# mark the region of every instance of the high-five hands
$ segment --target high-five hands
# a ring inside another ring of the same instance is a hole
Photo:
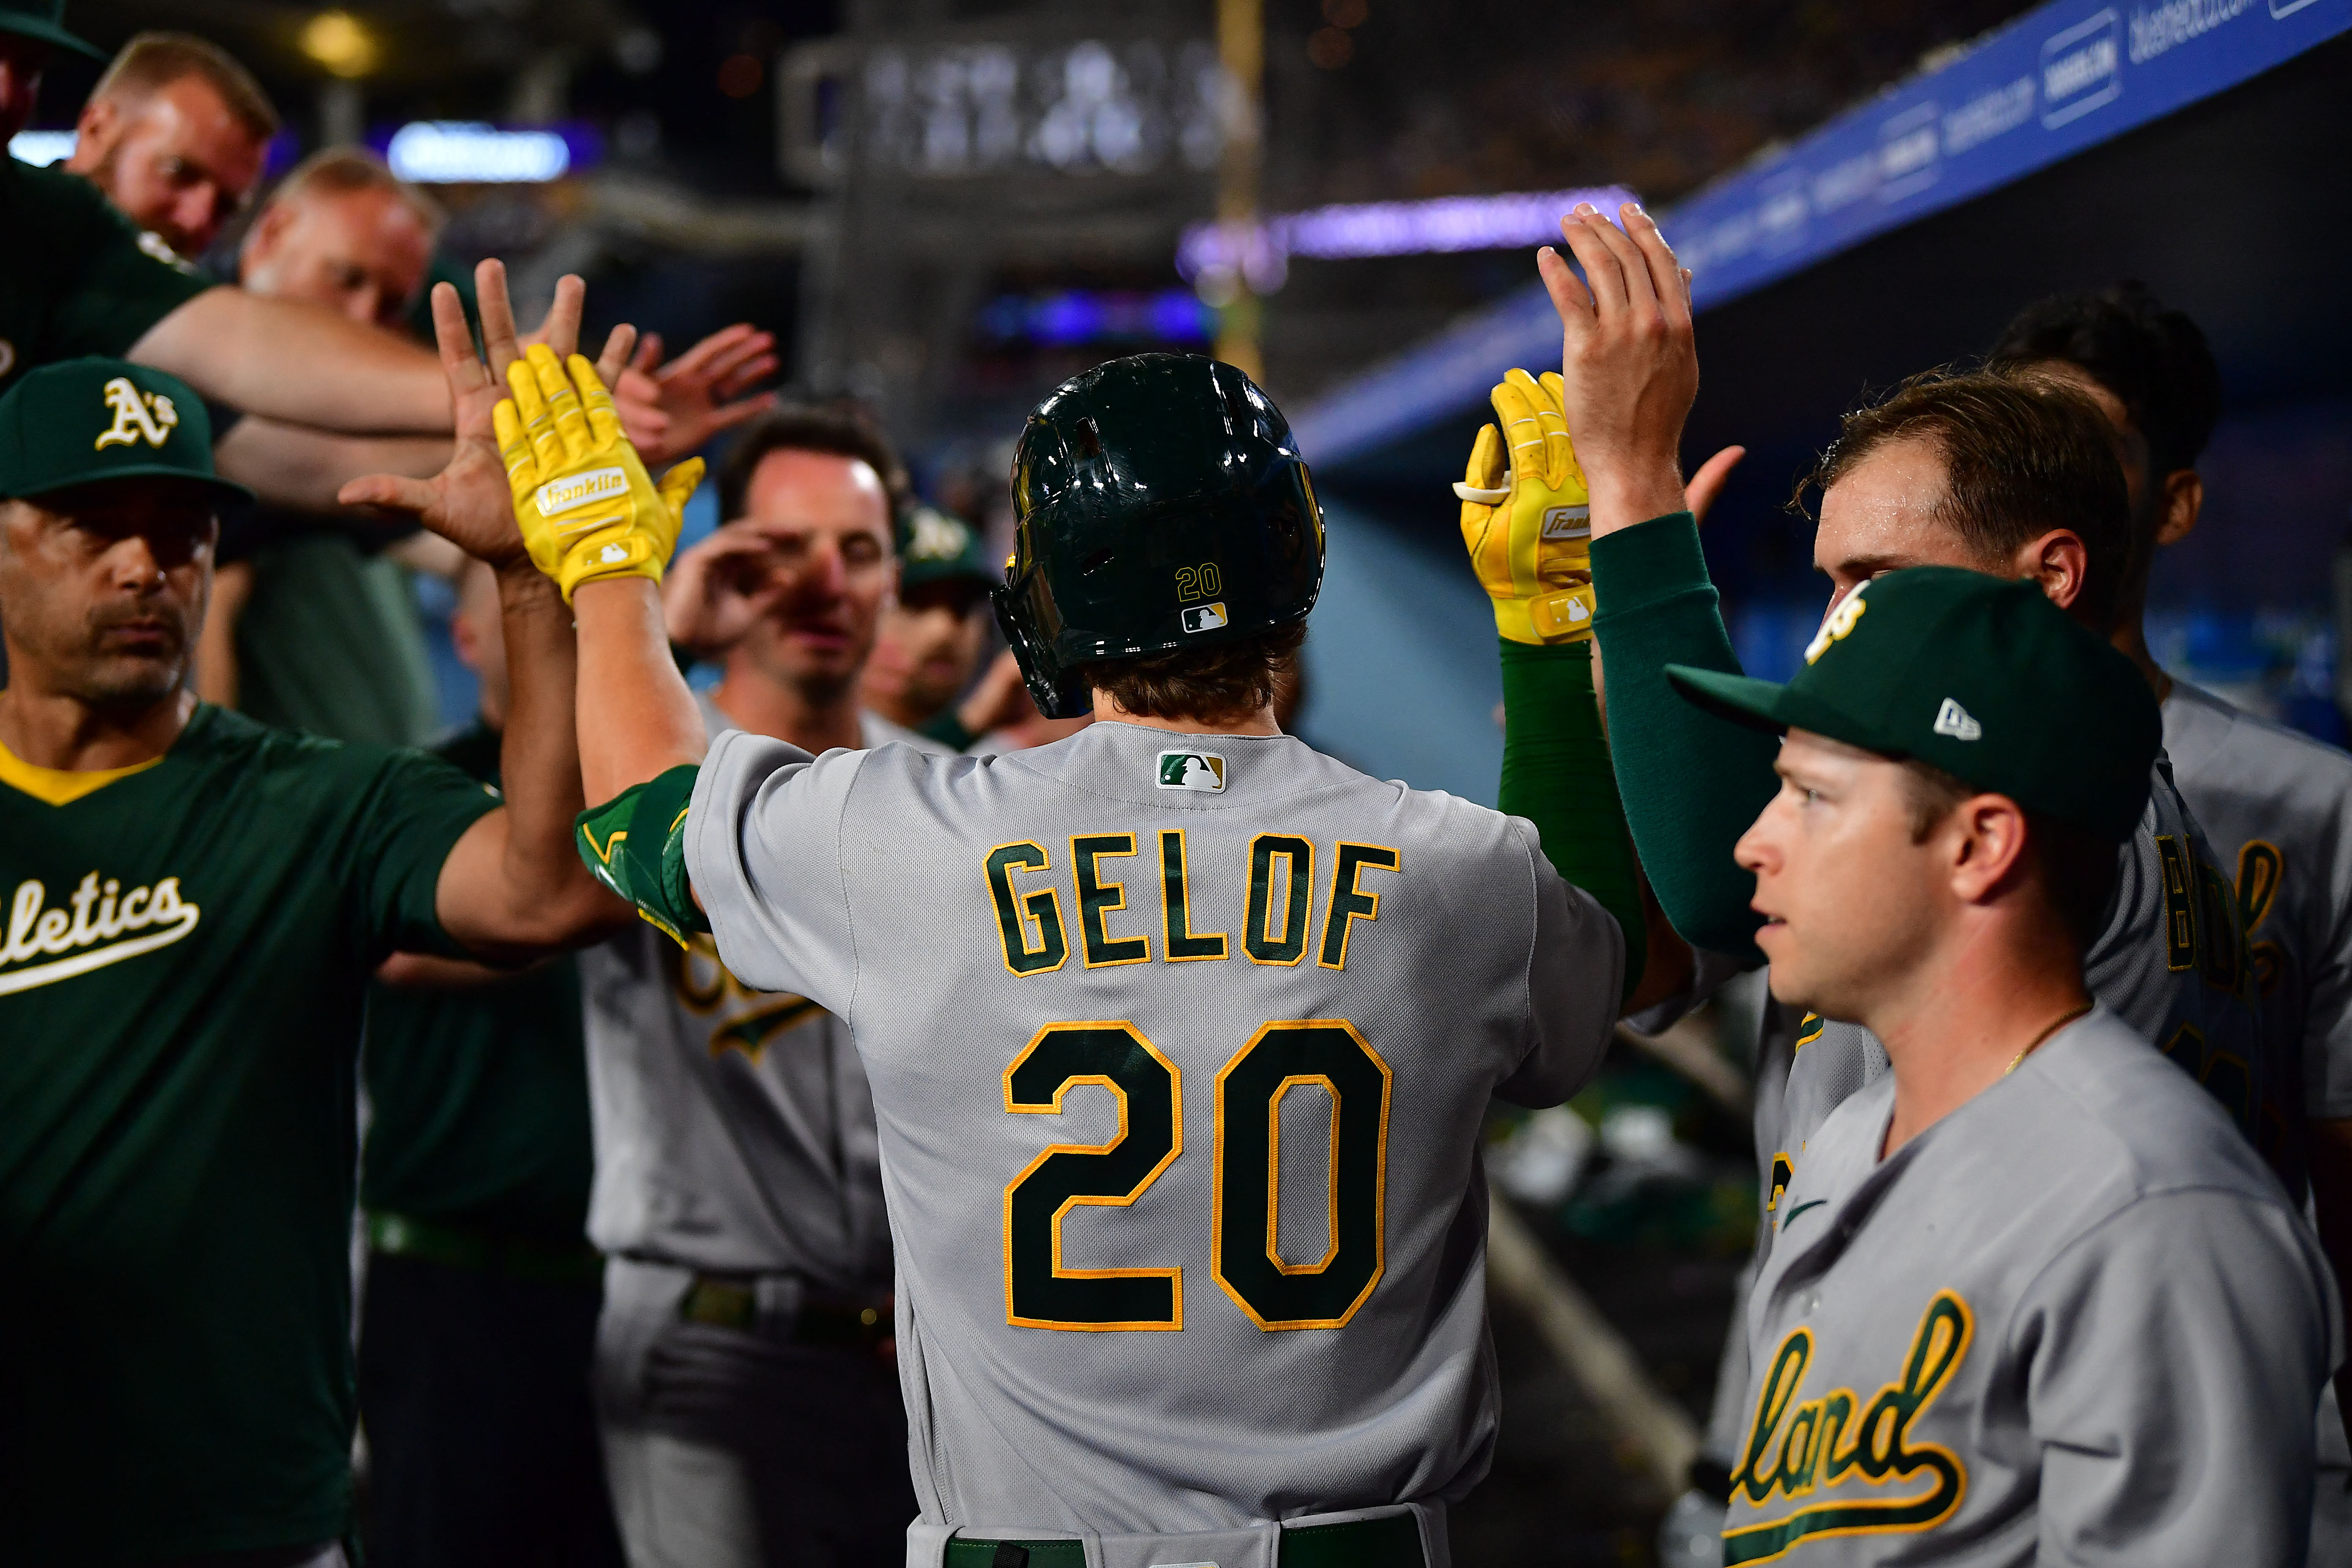
[[[429,480],[381,473],[354,479],[341,488],[338,499],[343,505],[371,505],[415,515],[428,528],[493,567],[521,563],[528,554],[510,501],[494,432],[494,410],[506,391],[505,377],[522,354],[501,263],[492,258],[478,264],[476,278],[486,363],[478,353],[457,289],[446,283],[436,286],[431,300],[437,347],[453,404],[454,449],[446,467]],[[576,276],[559,279],[552,306],[539,335],[556,354],[571,354],[576,346],[585,287]],[[626,364],[637,335],[625,325],[613,331],[601,362],[608,376]]]
[[[1593,611],[1587,488],[1561,408],[1562,377],[1548,372],[1539,382],[1522,369],[1512,369],[1490,395],[1500,426],[1486,425],[1476,437],[1464,479],[1454,487],[1462,503],[1461,529],[1476,575],[1493,601],[1498,630],[1507,640],[1535,645],[1571,642],[1591,637]]]
[[[520,531],[534,564],[556,582],[568,603],[580,583],[605,577],[643,576],[658,583],[682,526],[682,508],[704,472],[699,458],[677,464],[656,487],[623,431],[612,397],[594,366],[576,353],[561,363],[551,348],[536,344],[506,369],[513,397],[496,404],[493,422]]]
[[[1549,247],[1538,253],[1538,268],[1563,326],[1562,412],[1590,487],[1593,537],[1684,508],[1685,500],[1678,450],[1682,429],[1698,385],[1688,273],[1680,268],[1654,220],[1634,203],[1622,207],[1622,231],[1588,204],[1562,219],[1562,236],[1586,274],[1580,282],[1559,253]]]

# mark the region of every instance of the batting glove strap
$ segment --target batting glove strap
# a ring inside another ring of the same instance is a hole
[[[685,828],[698,767],[683,763],[581,815],[575,822],[575,842],[583,861],[599,881],[638,910],[642,917],[684,947],[688,931],[709,932],[710,926],[692,898],[685,858]]]

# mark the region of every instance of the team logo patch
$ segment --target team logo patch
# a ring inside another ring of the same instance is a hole
[[[1857,586],[1847,597],[1833,607],[1825,618],[1820,629],[1805,649],[1804,658],[1808,667],[1817,661],[1833,644],[1848,637],[1866,611],[1867,606],[1864,597],[1869,584],[1865,583]]]
[[[628,489],[628,479],[623,468],[614,467],[594,469],[540,486],[535,501],[542,516],[550,518],[586,502],[625,495]]]
[[[1943,700],[1932,727],[1933,732],[1952,737],[1962,742],[1973,742],[1981,738],[1983,732],[1981,723],[1971,715],[1956,700],[1948,697]]]
[[[1580,540],[1590,538],[1589,505],[1555,506],[1546,510],[1541,523],[1541,538],[1547,542]]]
[[[1221,601],[1184,608],[1181,613],[1182,628],[1189,634],[1222,628],[1227,625],[1225,606]]]
[[[97,437],[92,448],[97,451],[111,445],[134,445],[142,438],[153,447],[162,447],[179,421],[172,398],[163,394],[143,394],[128,377],[117,376],[108,381],[102,389],[106,405],[113,414],[112,425]]]
[[[1226,766],[1224,759],[1219,754],[1179,752],[1161,752],[1158,756],[1157,787],[1210,793],[1222,793],[1225,786]]]
[[[907,559],[921,561],[950,561],[962,553],[971,538],[970,529],[960,521],[930,508],[916,512],[911,538],[905,552]]]

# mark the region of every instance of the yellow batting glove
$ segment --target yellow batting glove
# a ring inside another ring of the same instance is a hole
[[[682,507],[705,471],[701,459],[693,458],[672,468],[656,488],[622,429],[612,398],[588,359],[573,353],[564,364],[545,345],[533,345],[507,370],[512,397],[498,404],[492,416],[520,530],[534,563],[557,583],[568,603],[581,582],[629,574],[659,581],[682,527]]]
[[[1494,602],[1497,628],[1504,638],[1526,644],[1559,644],[1590,637],[1595,604],[1591,584],[1588,490],[1562,414],[1562,382],[1558,373],[1547,373],[1539,381],[1515,368],[1490,395],[1501,426],[1484,426],[1475,442],[1464,479],[1453,487],[1462,503],[1461,528],[1475,574]]]

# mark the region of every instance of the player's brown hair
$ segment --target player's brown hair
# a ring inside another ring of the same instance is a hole
[[[1307,627],[1302,621],[1257,636],[1197,649],[1186,648],[1082,667],[1080,673],[1091,687],[1108,693],[1121,710],[1135,716],[1182,719],[1211,724],[1244,720],[1274,701],[1295,673]]]
[[[90,95],[92,100],[107,100],[128,105],[139,104],[160,89],[190,76],[199,77],[214,89],[232,115],[257,141],[266,141],[277,134],[281,121],[266,91],[246,68],[224,48],[193,34],[173,31],[147,31],[134,36],[115,56]]]
[[[398,177],[382,157],[365,148],[342,146],[320,149],[294,166],[272,192],[265,207],[281,206],[314,195],[344,195],[371,190],[388,191],[410,207],[433,238],[437,238],[447,219],[445,208],[420,188]]]
[[[2078,952],[2086,954],[2105,926],[2119,872],[2117,846],[2085,828],[2034,812],[2026,812],[2027,854],[2038,864],[2045,893],[2076,942]],[[1946,771],[1916,759],[1904,759],[1901,766],[1913,843],[1923,843],[1960,803],[1984,793]]]
[[[845,400],[824,404],[782,404],[746,424],[730,447],[717,475],[721,521],[731,521],[743,517],[750,483],[761,460],[772,451],[792,450],[837,456],[866,462],[882,480],[894,520],[912,497],[912,479],[892,444],[861,405]]]
[[[1899,439],[1932,442],[1945,460],[1948,486],[1935,512],[1980,560],[2005,572],[2018,549],[2053,530],[2072,530],[2083,542],[2087,556],[2084,582],[2070,613],[2102,633],[2107,632],[2124,585],[2131,537],[2128,495],[2116,456],[2113,430],[2096,406],[2077,391],[2049,379],[2024,380],[1987,372],[1938,369],[1910,378],[1882,401],[1845,415],[1840,437],[1800,482],[1790,506],[1802,515],[1808,488],[1830,489],[1870,454]]]

